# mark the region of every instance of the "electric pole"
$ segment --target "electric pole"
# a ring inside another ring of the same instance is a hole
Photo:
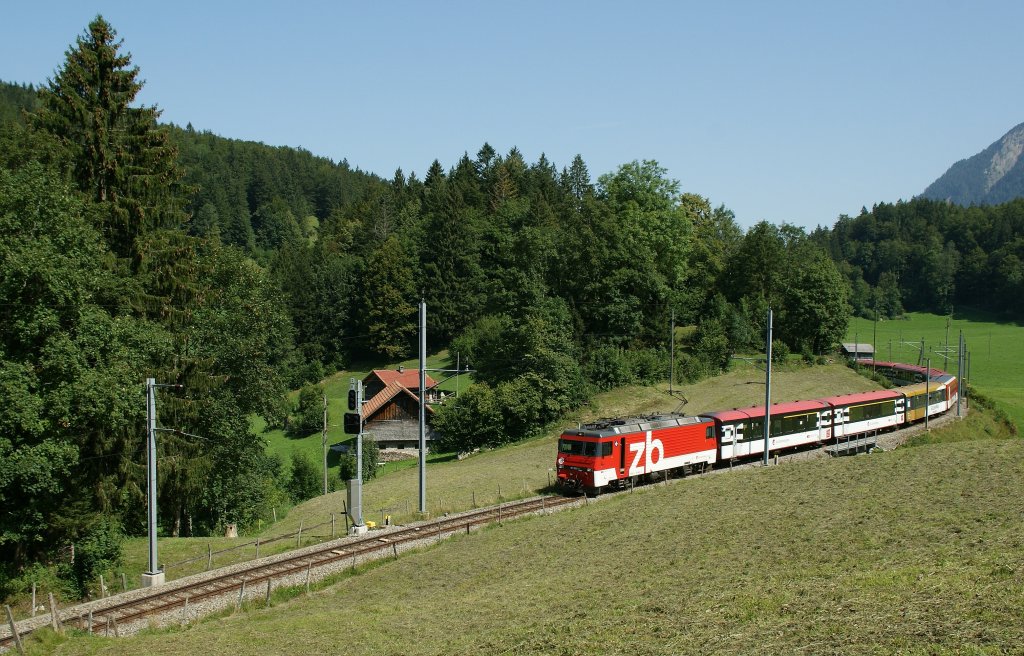
[[[669,394],[671,395],[673,391],[674,375],[674,314],[674,307],[671,312],[670,329],[670,360],[669,383]]]
[[[350,412],[345,413],[343,422],[345,434],[355,434],[356,448],[356,468],[355,477],[347,481],[348,509],[353,521],[350,535],[360,535],[367,531],[363,523],[362,506],[362,475],[363,401],[363,392],[362,381],[352,377],[350,381],[347,404]]]
[[[143,588],[162,584],[164,580],[164,574],[158,567],[157,525],[156,521],[157,513],[157,505],[156,492],[157,488],[156,459],[156,402],[155,395],[156,383],[154,378],[146,378],[147,406],[147,474],[148,482],[147,491],[149,553],[148,568],[142,577]]]
[[[199,437],[171,429],[161,429],[157,427],[156,400],[155,391],[157,387],[168,387],[180,389],[182,385],[172,384],[157,384],[154,378],[147,378],[145,382],[147,402],[147,482],[148,532],[149,548],[148,569],[142,575],[142,587],[149,587],[161,585],[165,582],[165,573],[159,569],[158,560],[157,529],[157,470],[156,433],[161,430],[167,430],[192,437]]]
[[[323,487],[325,496],[328,492],[328,462],[327,447],[328,407],[327,398],[325,394],[323,396],[323,417],[322,440],[323,470]]]
[[[426,390],[426,300],[421,299],[419,311],[419,441],[419,512],[424,515],[427,511],[426,488],[426,443],[425,420]]]
[[[769,462],[769,437],[771,401],[771,383],[772,349],[772,326],[773,320],[771,307],[769,308],[767,314],[766,345],[766,382],[764,430],[764,442],[763,465],[767,466]]]
[[[930,370],[930,358],[926,359],[925,388],[926,395],[925,412],[925,431],[929,432],[930,398],[930,379],[931,375]]]

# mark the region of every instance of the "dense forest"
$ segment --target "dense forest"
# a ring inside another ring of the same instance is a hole
[[[946,202],[919,198],[912,201],[877,205],[855,217],[841,216],[831,230],[820,228],[812,233],[812,239],[828,251],[850,283],[850,300],[856,312],[864,316],[897,316],[905,310],[924,311],[947,314],[964,307],[983,309],[1014,320],[1024,319],[1024,233],[1024,198],[1002,204],[965,207]]]
[[[447,170],[435,159],[421,177],[398,170],[388,180],[293,148],[277,148],[158,123],[159,109],[136,105],[140,74],[111,26],[98,16],[69,48],[52,79],[37,87],[0,83],[0,508],[0,587],[33,563],[57,562],[68,585],[81,585],[104,561],[117,558],[120,537],[145,531],[145,378],[155,377],[160,387],[159,524],[166,535],[207,535],[231,521],[249,527],[295,489],[291,467],[269,456],[247,420],[255,414],[280,427],[294,411],[285,394],[355,361],[392,362],[414,354],[417,301],[427,302],[429,348],[454,350],[476,370],[476,384],[435,415],[441,448],[459,450],[496,445],[531,435],[605,388],[666,378],[670,324],[694,326],[676,353],[678,381],[695,380],[728,367],[732,353],[762,350],[767,308],[775,308],[776,355],[827,353],[843,335],[851,312],[850,293],[858,310],[941,309],[961,295],[998,302],[998,290],[1020,288],[1020,206],[959,211],[933,202],[883,206],[809,235],[795,226],[760,223],[743,232],[728,209],[680,188],[655,161],[632,161],[593,179],[581,155],[561,169],[543,155],[529,163],[516,148],[500,154],[486,143]],[[966,219],[988,221],[963,242]],[[55,557],[76,545],[74,566]],[[976,278],[958,278],[970,261]],[[925,235],[928,251],[909,246]],[[895,220],[915,236],[886,227]],[[986,275],[999,277],[977,295]]]

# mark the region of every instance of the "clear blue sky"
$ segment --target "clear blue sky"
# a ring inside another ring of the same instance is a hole
[[[501,153],[516,145],[531,163],[543,152],[561,168],[581,153],[594,178],[634,159],[656,159],[683,188],[731,208],[745,227],[761,220],[831,226],[840,213],[856,214],[862,206],[914,197],[957,160],[976,154],[1024,119],[1024,2],[789,1],[767,2],[440,1],[333,2],[52,0],[24,3],[6,0],[1,13],[6,27],[0,43],[0,80],[43,84],[63,62],[65,51],[98,12],[114,25],[146,82],[141,101],[161,107],[164,120],[229,137],[297,147],[389,177],[397,167],[423,175],[435,157],[449,169],[464,152],[474,155],[486,140]]]

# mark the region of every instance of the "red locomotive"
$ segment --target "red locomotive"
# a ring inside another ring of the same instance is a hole
[[[717,446],[713,421],[707,418],[666,415],[611,420],[588,424],[564,432],[558,442],[557,470],[559,483],[565,486],[587,490],[597,490],[609,485],[620,487],[629,480],[663,471],[696,467],[701,468],[716,461]]]

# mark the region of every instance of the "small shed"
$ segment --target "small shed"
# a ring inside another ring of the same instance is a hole
[[[874,359],[875,352],[873,344],[863,343],[842,343],[842,351],[845,356],[851,359],[856,360],[867,358],[868,359]]]

